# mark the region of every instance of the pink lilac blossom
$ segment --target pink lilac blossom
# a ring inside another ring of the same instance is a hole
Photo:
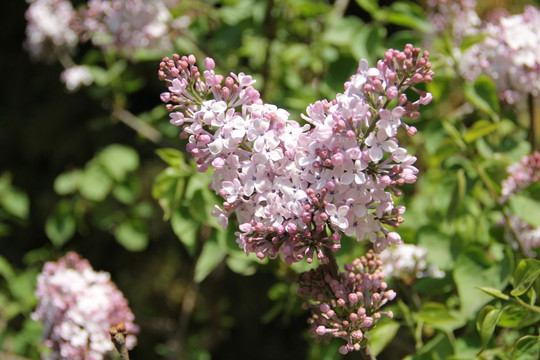
[[[110,279],[109,273],[103,272],[95,272],[87,260],[80,257],[77,253],[70,252],[57,261],[45,263],[42,273],[38,277],[37,287],[35,293],[39,303],[35,310],[31,315],[33,319],[44,323],[44,334],[45,344],[52,352],[42,354],[42,360],[101,360],[105,358],[107,353],[113,351],[114,347],[109,334],[110,327],[124,322],[128,331],[127,346],[130,350],[136,344],[136,338],[133,334],[138,333],[138,327],[133,323],[134,317],[124,296]]]
[[[502,195],[499,202],[504,205],[513,195],[521,192],[527,187],[540,181],[540,152],[535,151],[529,155],[523,156],[520,162],[509,166],[507,169],[508,177],[502,183]],[[510,218],[510,225],[500,221],[500,225],[506,225],[507,233],[507,237],[514,246],[521,248],[525,256],[530,257],[536,257],[535,249],[540,248],[540,229],[534,227],[518,216],[512,215]],[[512,227],[512,232],[508,229],[508,225]]]
[[[51,58],[57,48],[62,48],[68,51],[72,51],[77,45],[79,41],[79,35],[72,26],[75,19],[75,11],[70,1],[66,0],[32,0],[25,14],[27,22],[25,46],[33,58]]]
[[[386,228],[397,228],[402,221],[405,208],[394,204],[393,197],[401,195],[399,186],[416,182],[417,169],[413,165],[416,159],[397,143],[397,130],[402,126],[411,137],[417,129],[406,124],[402,118],[417,118],[419,106],[431,102],[431,94],[415,89],[414,84],[431,81],[433,73],[426,53],[408,44],[404,51],[390,49],[374,68],[369,68],[367,61],[361,60],[357,73],[345,84],[345,91],[334,99],[318,101],[307,108],[304,118],[308,124],[303,126],[289,118],[288,112],[273,105],[263,103],[253,85],[255,81],[249,75],[232,73],[227,77],[214,73],[215,63],[210,57],[205,60],[206,69],[201,75],[194,55],[165,57],[160,65],[159,78],[167,83],[168,91],[161,94],[161,99],[167,104],[172,124],[183,127],[181,136],[190,138],[186,149],[194,156],[199,171],[206,171],[211,165],[214,169],[212,187],[225,201],[214,213],[222,225],[227,225],[229,215],[235,211],[239,224],[237,242],[248,253],[253,252],[260,258],[281,256],[288,264],[305,259],[310,263],[315,257],[325,264],[329,261],[325,253],[338,251],[342,234],[355,237],[359,241],[369,238],[377,252],[393,243],[400,244],[402,240],[397,233]],[[410,102],[404,92],[409,87],[419,94],[419,100]]]
[[[303,308],[311,310],[311,316],[308,320],[311,335],[316,335],[318,340],[333,338],[341,338],[347,343],[339,348],[340,353],[344,354],[361,349],[365,333],[374,327],[376,323],[383,315],[392,318],[394,314],[390,311],[380,311],[381,307],[395,298],[396,294],[393,290],[388,289],[387,283],[383,281],[385,276],[382,270],[382,263],[371,250],[365,256],[355,260],[350,264],[345,264],[345,270],[334,277],[325,271],[325,267],[320,267],[300,274],[298,280],[299,286],[297,295],[309,299],[303,303]]]
[[[445,273],[433,264],[428,267],[426,260],[427,250],[420,246],[412,244],[401,244],[403,245],[389,247],[382,252],[379,257],[383,264],[383,270],[387,278],[396,278],[401,280],[408,285],[412,284],[416,279],[426,277],[432,277],[437,278],[444,277]]]
[[[502,195],[500,199],[500,203],[504,203],[510,199],[512,195],[520,192],[527,187],[540,181],[540,152],[535,151],[529,155],[523,156],[520,162],[509,166],[506,170],[509,176],[502,183]]]
[[[442,33],[446,31],[450,32],[455,40],[460,41],[467,36],[478,34],[481,21],[475,10],[476,4],[476,0],[428,0],[428,19],[437,33]]]
[[[161,52],[170,50],[173,46],[170,37],[171,26],[174,22],[168,6],[177,3],[169,1],[117,0],[90,0],[86,8],[80,10],[81,21],[85,39],[90,38],[94,45],[107,49],[113,48],[128,56],[132,56],[137,49],[145,48]]]
[[[518,216],[512,215],[514,216],[510,216],[510,225],[512,228],[513,232],[510,232],[508,227],[506,226],[506,237],[515,249],[521,249],[526,257],[533,258],[537,257],[537,251],[540,247],[540,229],[537,228],[531,225]],[[501,220],[500,225],[505,225]]]

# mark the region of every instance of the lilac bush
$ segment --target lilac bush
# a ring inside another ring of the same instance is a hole
[[[76,360],[100,360],[106,358],[106,355],[115,349],[108,333],[110,328],[119,324],[124,323],[129,334],[126,340],[126,345],[130,350],[136,343],[135,335],[138,331],[138,326],[134,324],[134,316],[129,307],[126,299],[111,280],[109,273],[94,271],[88,261],[75,252],[70,252],[55,262],[46,262],[39,276],[35,295],[39,302],[31,318],[44,323],[43,337],[45,346],[51,351],[42,353],[42,359],[49,360],[71,359]]]

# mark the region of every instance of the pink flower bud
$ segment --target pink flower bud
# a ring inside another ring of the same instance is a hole
[[[212,58],[208,57],[205,60],[205,65],[206,69],[210,70],[214,70],[215,66],[215,62]]]

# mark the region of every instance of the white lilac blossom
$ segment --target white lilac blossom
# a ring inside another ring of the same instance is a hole
[[[206,69],[201,75],[194,56],[164,58],[160,65],[159,78],[167,82],[168,90],[160,95],[167,104],[172,124],[182,127],[182,135],[190,138],[186,149],[194,156],[199,171],[206,171],[211,165],[214,169],[212,187],[225,201],[214,213],[225,227],[229,214],[236,213],[240,229],[236,240],[247,253],[253,252],[260,258],[281,256],[288,264],[305,259],[310,263],[315,257],[324,263],[329,262],[327,254],[339,250],[342,233],[354,237],[359,241],[369,238],[378,253],[392,243],[401,244],[401,237],[391,228],[397,228],[402,221],[405,208],[394,204],[393,196],[402,195],[399,186],[416,182],[417,169],[413,165],[416,159],[397,143],[397,131],[402,126],[411,137],[417,129],[406,124],[404,118],[417,118],[419,106],[431,102],[431,94],[414,89],[414,85],[432,80],[428,53],[407,44],[404,51],[390,49],[374,68],[370,68],[366,60],[361,61],[357,72],[345,85],[345,91],[331,101],[321,100],[309,106],[304,117],[308,124],[303,126],[289,118],[288,112],[273,105],[263,103],[253,85],[255,81],[249,75],[232,73],[227,77],[214,73],[215,62],[208,57],[205,61]],[[404,92],[408,87],[419,93],[419,100],[410,102]]]
[[[37,286],[35,294],[39,304],[31,315],[32,319],[42,322],[45,326],[43,335],[45,346],[51,351],[41,355],[43,360],[103,360],[108,353],[114,350],[114,346],[110,339],[109,330],[112,326],[124,323],[129,334],[126,340],[127,347],[131,349],[136,343],[136,339],[133,334],[138,332],[138,327],[133,323],[134,316],[129,307],[126,299],[111,280],[109,272],[95,272],[88,261],[71,251],[57,261],[45,263],[42,273],[38,277]]]
[[[332,337],[344,339],[347,343],[339,348],[340,353],[345,354],[352,351],[358,351],[362,347],[361,343],[365,333],[374,327],[376,323],[383,315],[392,318],[394,314],[390,311],[380,311],[381,307],[395,298],[396,294],[393,290],[388,289],[387,283],[383,281],[385,276],[382,270],[382,263],[371,250],[365,256],[355,260],[350,264],[344,264],[345,271],[333,276],[326,272],[324,266],[300,274],[298,278],[299,287],[297,292],[299,296],[307,298],[307,301],[303,303],[303,308],[311,310],[311,316],[308,320],[311,335],[316,335],[319,340]]]
[[[66,85],[66,88],[70,91],[74,91],[78,90],[82,86],[87,86],[91,85],[93,81],[93,77],[89,67],[84,65],[78,65],[65,69],[60,76],[62,82]]]
[[[402,280],[406,284],[411,285],[417,278],[430,277],[439,278],[444,276],[444,272],[440,270],[437,266],[433,264],[428,267],[426,262],[427,250],[419,246],[412,244],[405,244],[398,246],[393,246],[386,249],[378,256],[383,264],[383,271],[387,278],[394,278]]]
[[[66,0],[32,0],[25,14],[27,22],[25,46],[33,58],[51,58],[57,48],[61,48],[67,51],[72,51],[77,45],[79,41],[79,36],[72,26],[75,19],[75,11],[70,1]]]
[[[131,56],[135,50],[143,48],[161,52],[168,51],[172,48],[170,33],[173,19],[168,6],[177,3],[172,1],[116,0],[90,0],[86,8],[81,9],[82,26],[86,38],[90,38],[94,45],[107,49],[115,48],[125,55]]]

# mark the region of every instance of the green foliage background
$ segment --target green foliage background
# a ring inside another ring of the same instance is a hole
[[[10,1],[4,4],[1,63],[3,71],[0,101],[0,359],[39,359],[41,326],[28,318],[36,302],[33,295],[36,278],[44,262],[55,259],[72,249],[89,259],[95,269],[108,271],[129,300],[141,330],[138,346],[132,352],[132,359],[335,359],[339,343],[314,344],[307,334],[306,315],[301,309],[293,283],[296,273],[307,267],[301,264],[289,268],[279,261],[262,263],[244,255],[234,241],[234,227],[224,232],[210,214],[218,200],[208,188],[209,175],[197,173],[174,127],[170,125],[158,95],[164,88],[156,76],[160,57],[171,54],[140,54],[136,61],[126,61],[114,53],[103,54],[87,45],[76,60],[92,67],[97,84],[70,95],[59,81],[60,64],[32,62],[23,48],[25,1]],[[402,202],[408,209],[400,232],[405,242],[421,245],[428,250],[428,261],[446,272],[444,279],[422,279],[409,286],[396,280],[392,285],[399,295],[391,306],[397,318],[381,323],[371,335],[371,344],[379,359],[536,359],[540,348],[538,337],[538,260],[526,260],[505,241],[504,229],[496,224],[507,210],[540,227],[538,186],[515,198],[506,211],[495,201],[507,167],[532,151],[527,113],[500,104],[492,81],[481,77],[473,84],[466,83],[441,61],[451,55],[443,38],[430,44],[436,76],[428,88],[435,98],[414,123],[419,131],[415,137],[401,140],[418,158],[419,182],[405,188]],[[400,49],[409,42],[421,47],[424,34],[431,32],[422,2],[398,1],[208,0],[183,2],[178,11],[194,16],[188,32],[176,40],[176,53],[214,57],[219,71],[253,74],[264,100],[287,109],[295,119],[314,100],[334,97],[364,57],[372,64],[390,47]],[[366,251],[362,245],[347,240],[337,259],[341,264]],[[139,132],[126,125],[135,113]]]

